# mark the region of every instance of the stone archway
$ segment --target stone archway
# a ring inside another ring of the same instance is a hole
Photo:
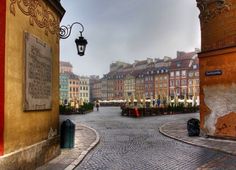
[[[200,97],[201,101],[200,106],[200,110],[201,128],[207,135],[211,136],[228,138],[236,138],[236,87],[236,11],[236,0],[197,0],[197,5],[200,10],[201,37],[202,41],[201,46],[201,53],[199,53],[200,73]]]

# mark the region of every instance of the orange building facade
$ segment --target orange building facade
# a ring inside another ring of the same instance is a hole
[[[200,108],[201,128],[207,135],[216,137],[236,139],[236,105],[235,101],[236,97],[236,25],[236,0],[225,0],[221,1],[213,0],[209,1],[201,0],[197,0],[197,5],[200,10],[200,16],[202,43],[201,53],[199,53],[200,75]]]

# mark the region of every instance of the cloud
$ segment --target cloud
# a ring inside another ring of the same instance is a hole
[[[110,63],[117,60],[131,62],[137,59],[144,59],[148,57],[159,57],[168,56],[175,57],[177,50],[183,50],[187,51],[194,50],[195,47],[200,47],[200,30],[198,18],[199,11],[196,6],[196,2],[188,0],[118,0],[101,0],[97,1],[91,0],[62,0],[62,3],[67,12],[62,21],[62,24],[68,24],[77,21],[81,22],[85,27],[84,35],[88,41],[88,46],[85,57],[77,57],[74,40],[78,32],[74,31],[69,40],[61,40],[61,59],[69,61],[74,65],[77,74],[95,74],[102,75],[108,71]]]

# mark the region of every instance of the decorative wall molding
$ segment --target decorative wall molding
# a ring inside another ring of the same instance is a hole
[[[197,7],[199,8],[200,12],[199,19],[200,17],[201,22],[206,23],[207,23],[219,15],[223,12],[230,11],[232,4],[230,1],[231,0],[196,0],[197,2]]]
[[[18,7],[23,14],[27,16],[29,16],[29,21],[30,25],[34,26],[36,24],[38,27],[46,29],[45,30],[45,34],[48,35],[48,33],[55,34],[59,39],[59,22],[60,24],[58,17],[55,16],[52,11],[51,12],[42,0],[10,0],[10,10],[11,14],[16,15],[16,7]]]

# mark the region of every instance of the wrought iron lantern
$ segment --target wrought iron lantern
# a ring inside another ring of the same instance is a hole
[[[84,30],[84,28],[82,24],[78,22],[75,22],[71,25],[66,26],[62,25],[60,28],[60,39],[66,39],[70,36],[72,28],[75,24],[77,24],[81,26],[82,28],[81,32],[80,30],[80,35],[79,37],[75,39],[76,47],[77,47],[78,55],[83,56],[85,53],[86,46],[88,42],[87,41],[82,35],[82,34]]]

